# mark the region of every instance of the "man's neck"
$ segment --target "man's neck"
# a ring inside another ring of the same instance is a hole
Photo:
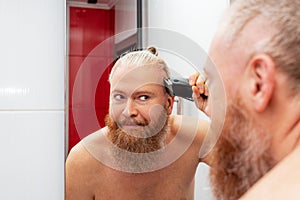
[[[291,129],[291,134],[294,135],[295,135],[295,143],[293,147],[293,150],[298,147],[300,147],[300,102],[299,98],[297,99],[298,98],[294,99],[294,102],[295,106],[294,104],[295,119],[294,123]]]
[[[277,110],[273,117],[271,125],[271,131],[273,139],[272,151],[274,151],[275,160],[279,161],[281,160],[293,151],[296,147],[300,145],[300,103],[296,101],[296,98],[290,99],[289,103],[282,108]]]
[[[300,116],[297,123],[297,124],[294,129],[293,131],[295,131],[295,133],[297,136],[296,143],[294,148],[300,147]]]

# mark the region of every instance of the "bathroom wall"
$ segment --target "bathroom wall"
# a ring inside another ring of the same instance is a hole
[[[16,0],[12,1],[0,0],[0,24],[1,28],[0,37],[0,132],[1,139],[0,150],[0,199],[11,200],[17,200],[21,199],[28,200],[60,200],[64,199],[64,119],[64,82],[65,60],[65,1],[61,0]]]

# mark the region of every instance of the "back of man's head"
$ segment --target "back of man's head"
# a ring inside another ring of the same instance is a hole
[[[233,4],[230,11],[226,32],[229,39],[230,44],[233,44],[239,36],[240,33],[247,24],[249,22],[254,19],[259,17],[269,24],[269,27],[259,27],[269,31],[270,37],[266,40],[260,43],[260,44],[256,49],[257,53],[265,53],[272,57],[275,62],[277,68],[288,76],[291,95],[295,95],[299,94],[300,88],[300,20],[300,0],[281,0],[277,1],[273,0],[236,0]]]

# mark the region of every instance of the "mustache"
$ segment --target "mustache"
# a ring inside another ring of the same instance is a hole
[[[138,120],[130,118],[125,118],[117,121],[118,126],[122,126],[120,127],[125,126],[145,126],[150,125],[148,124],[150,123],[145,120]]]

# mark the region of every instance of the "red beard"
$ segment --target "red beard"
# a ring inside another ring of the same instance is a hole
[[[254,121],[248,113],[246,107],[241,104],[238,97],[237,103],[233,103],[228,106],[226,119],[225,121],[224,128],[217,143],[210,156],[212,161],[211,166],[210,175],[211,183],[216,199],[221,200],[234,200],[238,199],[259,179],[275,165],[275,160],[271,157],[270,150],[271,142],[270,138],[271,134],[263,131],[257,126],[255,126]]]
[[[161,118],[165,118],[164,120],[160,120],[166,122],[161,130],[157,131],[157,133],[149,137],[136,137],[132,135],[127,133],[121,128],[118,125],[109,115],[106,116],[105,121],[106,125],[109,130],[107,135],[109,140],[119,148],[125,150],[129,152],[138,153],[147,153],[159,150],[164,146],[168,128],[168,115],[162,114]],[[150,123],[146,121],[142,121],[124,120],[120,123],[125,124],[133,123],[138,126],[143,133],[140,133],[145,135],[145,131],[146,132],[156,131],[154,127],[153,129],[147,127]],[[146,133],[146,134],[150,135],[152,133]]]

